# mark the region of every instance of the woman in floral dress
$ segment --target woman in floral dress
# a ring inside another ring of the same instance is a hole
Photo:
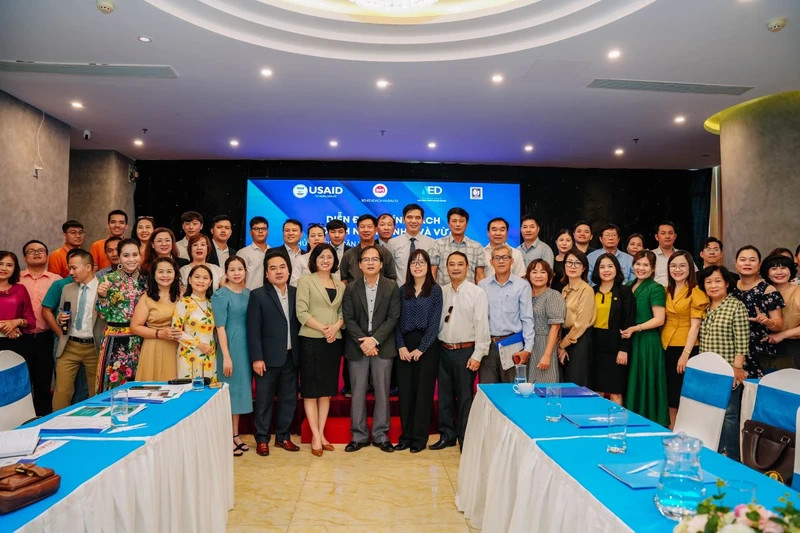
[[[214,338],[214,331],[215,323],[210,299],[213,293],[212,284],[213,275],[210,269],[204,265],[194,266],[188,276],[188,284],[184,297],[179,300],[176,306],[172,322],[172,327],[182,330],[184,335],[179,339],[177,369],[178,378],[193,378],[193,368],[204,376],[215,380],[217,374],[216,345]]]
[[[141,257],[138,243],[132,239],[124,239],[117,244],[120,261],[117,269],[99,280],[96,305],[98,313],[107,323],[101,350],[98,366],[97,394],[135,379],[142,339],[131,333],[130,321],[139,298],[146,291],[146,278],[139,271]]]

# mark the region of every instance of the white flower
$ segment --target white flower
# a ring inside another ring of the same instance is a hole
[[[725,526],[719,530],[719,533],[754,533],[754,530],[750,527],[746,525],[742,524],[730,524]]]
[[[708,515],[702,514],[698,514],[690,519],[687,525],[687,532],[692,533],[700,532],[704,531],[706,524],[708,520]]]

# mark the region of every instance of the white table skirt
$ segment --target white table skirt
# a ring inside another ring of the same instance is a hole
[[[66,497],[17,531],[26,532],[46,532],[61,533],[73,531],[126,533],[131,532],[220,532],[226,529],[228,512],[233,506],[234,501],[231,412],[229,391],[226,385],[200,408],[176,425],[154,436],[140,438],[145,444],[84,483]]]
[[[535,441],[552,439],[532,439],[496,408],[479,388],[470,413],[459,470],[456,504],[473,527],[481,528],[485,533],[504,532],[544,532],[587,531],[602,533],[618,533],[633,531],[540,449]],[[561,437],[566,438],[606,438],[604,437]]]

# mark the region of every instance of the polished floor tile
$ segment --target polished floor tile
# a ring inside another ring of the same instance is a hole
[[[235,507],[229,514],[228,533],[275,532],[343,532],[397,533],[410,531],[428,533],[468,533],[470,529],[463,516],[455,507],[455,492],[460,454],[457,447],[439,451],[426,450],[418,454],[407,452],[385,453],[374,447],[368,447],[354,453],[346,453],[343,446],[337,446],[335,452],[326,452],[319,458],[312,456],[309,445],[301,445],[301,451],[293,453],[271,446],[269,457],[257,456],[253,436],[242,436],[252,449],[234,460],[235,492]],[[431,436],[430,444],[438,440],[437,436]]]

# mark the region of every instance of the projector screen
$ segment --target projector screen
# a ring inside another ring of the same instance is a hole
[[[520,196],[518,184],[494,183],[370,181],[352,180],[287,179],[249,179],[247,184],[246,223],[254,216],[265,216],[271,225],[267,244],[272,247],[282,245],[282,223],[290,217],[303,222],[303,237],[299,245],[304,248],[307,243],[305,235],[309,223],[325,224],[334,218],[343,220],[348,226],[346,243],[354,247],[359,241],[355,222],[360,215],[368,213],[377,217],[385,212],[394,215],[396,223],[395,236],[405,232],[401,211],[406,204],[417,203],[425,209],[425,222],[421,232],[435,239],[449,235],[446,214],[451,207],[462,207],[470,214],[467,236],[483,244],[488,243],[487,224],[492,218],[500,216],[509,222],[508,242],[515,246],[519,241]],[[246,231],[246,245],[253,241]]]

